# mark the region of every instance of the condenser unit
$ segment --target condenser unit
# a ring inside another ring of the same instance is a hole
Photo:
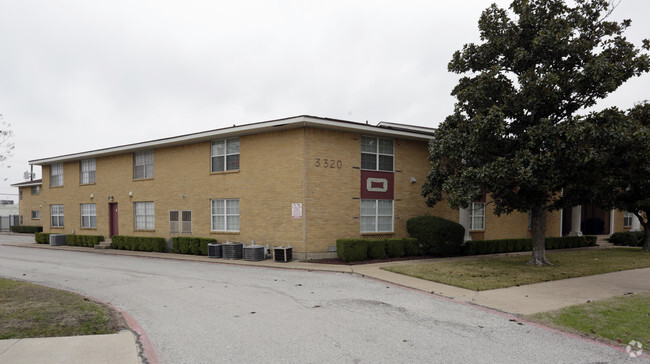
[[[278,262],[288,262],[292,260],[292,246],[282,246],[278,247],[275,247],[274,250],[275,261]]]

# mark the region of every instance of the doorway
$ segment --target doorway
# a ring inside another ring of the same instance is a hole
[[[109,203],[109,238],[115,235],[119,235],[118,222],[118,203]]]

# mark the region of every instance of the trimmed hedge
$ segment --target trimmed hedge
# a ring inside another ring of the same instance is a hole
[[[368,247],[370,240],[366,239],[338,239],[336,243],[337,243],[337,254],[340,258],[346,262],[359,261],[368,260]]]
[[[475,255],[492,254],[513,252],[528,251],[532,250],[532,239],[528,238],[520,239],[508,239],[486,240],[466,241],[463,247],[463,251],[465,255]],[[545,237],[545,249],[551,250],[558,249],[574,248],[592,246],[596,245],[596,236],[572,236],[570,237]]]
[[[113,236],[112,239],[111,248],[116,249],[125,250],[142,251],[165,252],[167,251],[167,243],[165,239],[160,237],[145,237],[123,236]]]
[[[174,253],[187,254],[199,255],[208,256],[208,244],[213,243],[217,243],[217,239],[208,238],[186,237],[172,237],[172,249]]]
[[[420,250],[416,239],[412,238],[406,238],[402,239],[337,239],[337,256],[346,262],[361,261],[371,259],[378,259],[386,257],[395,257],[408,256],[407,252],[415,253],[409,255],[419,255]]]
[[[50,233],[45,233],[39,232],[41,233],[35,233],[35,242],[41,244],[49,244],[49,241]]]
[[[71,246],[93,247],[104,241],[104,237],[100,235],[85,235],[68,234],[66,237],[66,245]]]
[[[10,227],[11,232],[18,233],[37,233],[42,232],[43,229],[42,226],[32,226],[20,225],[16,225]]]
[[[424,254],[431,254],[447,256],[453,256],[462,254],[462,245],[464,240],[465,228],[460,224],[440,217],[427,215],[423,216],[413,217],[406,222],[407,230],[410,236],[417,239]]]
[[[615,233],[610,236],[609,240],[612,244],[622,246],[642,246],[644,241],[644,231],[639,231],[631,232],[619,232]]]

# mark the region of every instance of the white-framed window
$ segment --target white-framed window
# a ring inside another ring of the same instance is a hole
[[[176,234],[180,233],[185,234],[191,234],[192,228],[192,211],[170,211],[170,234]]]
[[[54,227],[63,227],[64,225],[64,205],[58,204],[50,206],[51,226]]]
[[[31,219],[34,220],[40,220],[40,211],[38,210],[32,210],[31,213]]]
[[[369,170],[388,171],[394,171],[394,141],[390,139],[362,136],[361,141],[361,148],[362,152],[361,157],[361,169]]]
[[[227,231],[238,232],[240,228],[239,199],[213,199],[211,202],[211,231]]]
[[[31,189],[31,194],[34,195],[39,195],[40,193],[40,186],[32,186]]]
[[[96,228],[96,204],[93,203],[89,204],[81,204],[81,228]]]
[[[623,226],[626,227],[631,227],[634,215],[633,213],[626,211],[624,211],[623,220]]]
[[[239,138],[235,138],[231,139],[225,139],[212,141],[211,148],[211,172],[217,172],[239,170],[240,168],[240,143]]]
[[[134,153],[134,179],[154,178],[154,150],[148,150]]]
[[[154,206],[154,202],[134,202],[134,229],[139,230],[155,230],[155,225],[154,223],[155,219]]]
[[[63,164],[61,163],[55,163],[57,164],[52,164],[50,167],[50,187],[54,187],[63,186]]]
[[[393,200],[361,200],[361,233],[382,232],[393,232]]]
[[[470,230],[485,230],[485,202],[472,202],[470,206]]]
[[[80,184],[91,184],[95,183],[96,167],[96,160],[94,158],[81,160],[80,165]]]

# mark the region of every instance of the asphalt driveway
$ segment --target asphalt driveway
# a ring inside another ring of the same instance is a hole
[[[163,363],[255,362],[342,363],[381,362],[385,363],[406,362],[541,362],[574,363],[605,362],[642,362],[607,346],[517,321],[510,316],[349,274],[300,271],[157,259],[0,246],[0,276],[28,281],[82,293],[113,305],[127,312],[136,319],[148,335]]]

